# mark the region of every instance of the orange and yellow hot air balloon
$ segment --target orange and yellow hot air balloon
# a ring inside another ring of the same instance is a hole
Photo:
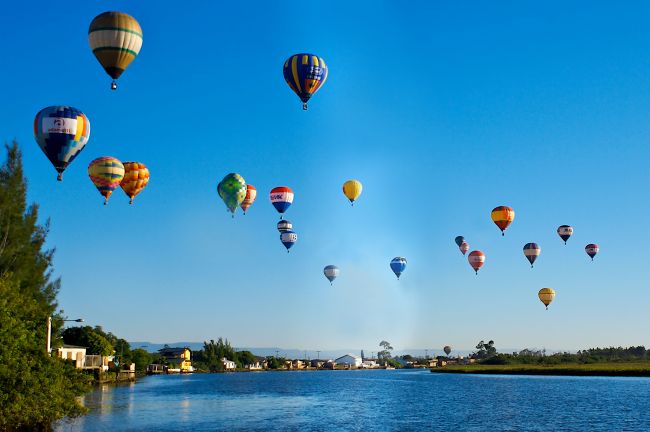
[[[503,236],[505,231],[513,221],[515,217],[515,212],[511,207],[505,206],[498,206],[492,210],[491,217],[494,223],[498,226],[501,231]]]
[[[253,185],[247,184],[246,186],[247,188],[246,195],[243,201],[240,206],[244,213],[245,214],[248,209],[254,202],[256,198],[256,189]]]
[[[541,302],[545,305],[547,309],[554,299],[556,294],[554,289],[550,288],[543,288],[538,292],[538,296]]]
[[[130,204],[132,204],[135,197],[137,195],[147,186],[150,178],[150,174],[148,168],[143,163],[135,162],[123,162],[125,172],[124,177],[120,184],[122,189],[130,199]]]
[[[354,180],[349,180],[344,183],[342,189],[345,196],[347,197],[353,207],[355,200],[358,199],[362,192],[363,187],[361,182],[353,179]]]
[[[106,205],[109,198],[112,193],[120,184],[124,176],[125,170],[124,165],[117,159],[113,157],[101,157],[92,161],[88,167],[88,173],[90,178],[100,193],[105,198],[104,205]]]

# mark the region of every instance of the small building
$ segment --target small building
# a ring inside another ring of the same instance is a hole
[[[159,364],[149,364],[146,369],[146,373],[151,375],[156,374],[165,374],[169,371],[167,371],[167,366]]]
[[[369,369],[380,367],[379,366],[374,360],[364,360],[361,365],[360,368],[364,368]]]
[[[362,364],[362,358],[353,354],[347,354],[343,356],[336,359],[335,362],[336,364],[345,365],[349,367],[360,367]]]
[[[86,355],[86,347],[77,346],[73,345],[68,345],[64,344],[63,346],[57,349],[57,356],[62,359],[67,360],[73,361],[76,368],[81,369],[84,365],[84,359]]]
[[[246,369],[253,371],[263,370],[264,368],[262,364],[258,361],[255,362],[247,365],[246,364]]]
[[[323,362],[322,368],[327,369],[332,369],[332,370],[336,368],[336,361],[329,359],[331,360],[327,360],[324,364]]]
[[[224,357],[221,360],[224,367],[224,370],[228,371],[229,370],[235,370],[236,368],[236,363],[233,361],[229,360]]]
[[[191,363],[191,350],[187,347],[176,347],[174,348],[166,346],[157,352],[169,363],[177,367],[169,367],[169,371],[176,371],[177,368],[180,373],[194,372],[194,369]]]
[[[297,360],[293,360],[292,364],[292,368],[295,369],[301,369],[305,368],[305,362],[301,361],[303,360],[299,360],[295,359]]]
[[[322,368],[324,364],[324,361],[319,359],[313,359],[315,360],[311,360],[310,365],[314,368]]]

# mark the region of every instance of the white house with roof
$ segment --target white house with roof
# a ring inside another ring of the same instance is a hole
[[[224,357],[224,358],[221,359],[222,362],[225,370],[235,370],[236,368],[236,363],[233,361],[229,360]]]
[[[362,364],[362,358],[353,354],[347,354],[341,357],[340,357],[335,360],[336,364],[349,366],[352,367],[360,367]]]

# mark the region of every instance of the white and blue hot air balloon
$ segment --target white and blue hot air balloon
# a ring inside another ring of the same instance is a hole
[[[323,271],[325,276],[330,282],[332,285],[333,280],[337,278],[339,275],[340,271],[338,267],[334,265],[327,265],[324,269]]]
[[[277,224],[277,228],[280,233],[286,232],[292,230],[292,224],[290,221],[286,220],[280,220]]]
[[[396,257],[392,259],[390,263],[390,267],[397,277],[398,280],[403,271],[405,270],[407,262],[406,258],[402,257]]]
[[[297,235],[294,231],[288,231],[281,233],[280,237],[281,241],[287,250],[288,254],[289,253],[289,249],[294,245],[297,240],[298,236]]]

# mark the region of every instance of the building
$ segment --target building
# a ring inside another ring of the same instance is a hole
[[[195,371],[191,363],[191,350],[188,348],[190,347],[174,348],[166,346],[158,351],[162,358],[172,365],[174,365],[177,367],[170,367],[171,370],[178,369],[180,373],[185,373]]]
[[[84,359],[86,355],[86,347],[77,346],[64,344],[63,346],[57,349],[57,356],[62,359],[69,360],[74,362],[76,368],[81,369],[84,365]]]
[[[359,367],[362,365],[362,361],[361,357],[351,354],[347,354],[343,356],[336,359],[335,362],[336,364],[345,365],[351,367]]]
[[[322,368],[324,364],[324,361],[319,359],[313,359],[315,360],[311,360],[310,365],[314,368]]]
[[[306,362],[301,361],[303,360],[299,360],[295,359],[297,360],[293,360],[292,364],[292,368],[295,369],[302,369],[306,367]]]
[[[258,361],[255,362],[247,365],[246,364],[246,368],[251,371],[255,371],[262,370],[264,369],[263,365]]]
[[[380,366],[373,360],[369,360],[367,359],[363,361],[360,367],[363,368],[376,368]]]
[[[236,363],[233,361],[229,360],[224,357],[221,360],[224,367],[224,370],[228,371],[229,370],[235,370],[236,368]]]

